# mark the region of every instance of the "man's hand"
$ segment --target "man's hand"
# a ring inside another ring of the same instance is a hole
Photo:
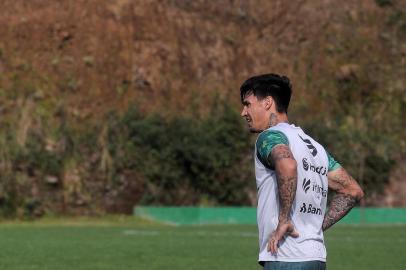
[[[272,233],[270,238],[268,242],[267,250],[273,254],[276,254],[278,249],[279,241],[280,241],[286,236],[290,236],[296,238],[300,235],[298,233],[295,229],[294,226],[291,221],[286,221],[288,222],[279,222],[279,223],[276,230]]]

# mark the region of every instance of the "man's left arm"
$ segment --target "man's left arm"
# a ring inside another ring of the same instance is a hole
[[[328,229],[336,223],[342,218],[363,198],[364,194],[361,188],[358,184],[344,168],[340,167],[332,171],[327,174],[328,179],[328,183],[329,189],[336,192],[333,197],[330,203],[329,208],[324,218],[322,226],[322,230],[324,231]]]

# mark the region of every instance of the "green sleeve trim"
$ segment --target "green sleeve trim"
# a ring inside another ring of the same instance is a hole
[[[341,165],[330,155],[331,154],[327,152],[328,160],[328,172],[333,171],[341,167]]]
[[[289,145],[289,143],[288,139],[285,134],[279,131],[271,130],[266,130],[260,134],[257,140],[256,145],[257,151],[257,155],[260,160],[266,167],[270,168],[271,166],[268,161],[268,157],[275,145],[282,144]]]

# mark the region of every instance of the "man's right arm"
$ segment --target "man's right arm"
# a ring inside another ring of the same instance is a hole
[[[345,169],[341,167],[327,173],[329,189],[336,192],[333,197],[330,203],[329,208],[324,218],[322,227],[323,231],[328,229],[342,218],[363,198],[364,194],[361,188],[355,180],[349,175]]]

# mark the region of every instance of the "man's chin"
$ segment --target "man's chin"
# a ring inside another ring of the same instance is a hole
[[[254,128],[251,122],[247,122],[247,124],[248,128],[251,133],[259,133],[263,131],[262,129],[259,129],[255,127]]]
[[[262,130],[254,129],[256,128],[249,127],[249,131],[252,133],[258,133],[262,132]]]

